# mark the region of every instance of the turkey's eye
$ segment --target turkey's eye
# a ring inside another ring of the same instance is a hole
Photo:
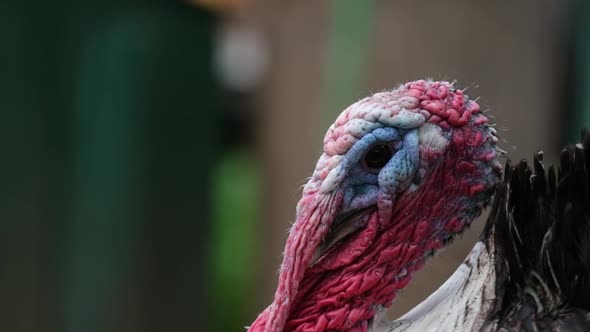
[[[393,154],[392,147],[387,144],[380,143],[371,147],[364,157],[364,163],[367,168],[374,169],[379,169],[385,166],[392,156]]]

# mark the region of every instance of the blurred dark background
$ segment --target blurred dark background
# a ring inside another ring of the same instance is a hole
[[[320,154],[322,134],[340,111],[362,97],[409,80],[424,78],[455,80],[492,115],[512,160],[527,157],[541,147],[553,161],[561,145],[575,140],[581,127],[590,123],[590,1],[451,1],[418,3],[414,1],[336,1],[206,0],[178,1],[148,0],[27,2],[8,0],[0,4],[0,194],[0,331],[96,332],[111,331],[242,331],[272,299],[282,249],[301,188]],[[391,317],[403,313],[438,287],[466,255],[484,223],[479,222],[459,241],[434,260],[394,302]]]

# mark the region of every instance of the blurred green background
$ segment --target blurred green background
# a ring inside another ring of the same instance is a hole
[[[322,134],[342,108],[368,94],[417,78],[456,79],[493,115],[512,159],[529,156],[540,147],[554,155],[560,145],[575,140],[581,127],[590,124],[590,26],[588,2],[516,1],[495,2],[454,0],[443,3],[417,4],[411,1],[317,1],[226,0],[162,1],[152,0],[20,2],[8,0],[0,6],[0,152],[0,331],[240,331],[271,301],[283,245],[301,187],[319,155]],[[455,269],[479,234],[476,227],[425,269],[393,305],[392,317],[407,310],[438,286]]]

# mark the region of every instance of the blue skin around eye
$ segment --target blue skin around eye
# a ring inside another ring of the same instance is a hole
[[[344,156],[341,162],[344,170],[349,170],[354,165],[358,163],[368,149],[376,142],[389,142],[400,139],[408,130],[405,130],[388,127],[386,128],[377,128],[372,132],[365,135],[357,142],[356,142]]]
[[[359,208],[375,205],[380,191],[392,195],[406,188],[411,182],[417,169],[419,161],[419,146],[417,129],[407,130],[388,127],[386,128],[379,128],[366,135],[353,145],[349,151],[343,156],[342,163],[343,170],[348,173],[345,181],[340,185],[344,190],[343,212]],[[400,141],[399,148],[391,159],[378,173],[367,170],[363,165],[361,159],[369,148],[378,142],[393,142]]]
[[[381,170],[378,178],[379,184],[385,193],[392,195],[407,188],[414,176],[418,166],[419,156],[419,151],[417,130],[412,130],[404,136],[402,149],[398,150],[385,166]]]

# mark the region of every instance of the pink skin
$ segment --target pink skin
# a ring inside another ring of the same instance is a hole
[[[367,331],[377,311],[390,306],[397,292],[410,282],[413,272],[421,268],[432,252],[443,247],[454,234],[458,234],[478,216],[489,197],[501,167],[495,156],[495,137],[486,125],[487,120],[479,111],[479,106],[466,98],[461,90],[454,90],[451,84],[446,82],[416,81],[404,85],[395,90],[378,94],[360,101],[345,110],[328,132],[324,141],[324,151],[297,207],[297,218],[288,238],[274,301],[256,320],[250,328],[250,332],[311,331]],[[372,128],[390,126],[408,129],[421,127],[425,123],[436,124],[448,143],[442,147],[427,142],[419,144],[419,184],[399,193],[380,193],[373,204],[374,208],[358,218],[363,226],[324,253],[319,261],[312,263],[312,257],[328,233],[333,221],[341,212],[344,194],[341,186],[346,174],[338,167],[344,154]]]

